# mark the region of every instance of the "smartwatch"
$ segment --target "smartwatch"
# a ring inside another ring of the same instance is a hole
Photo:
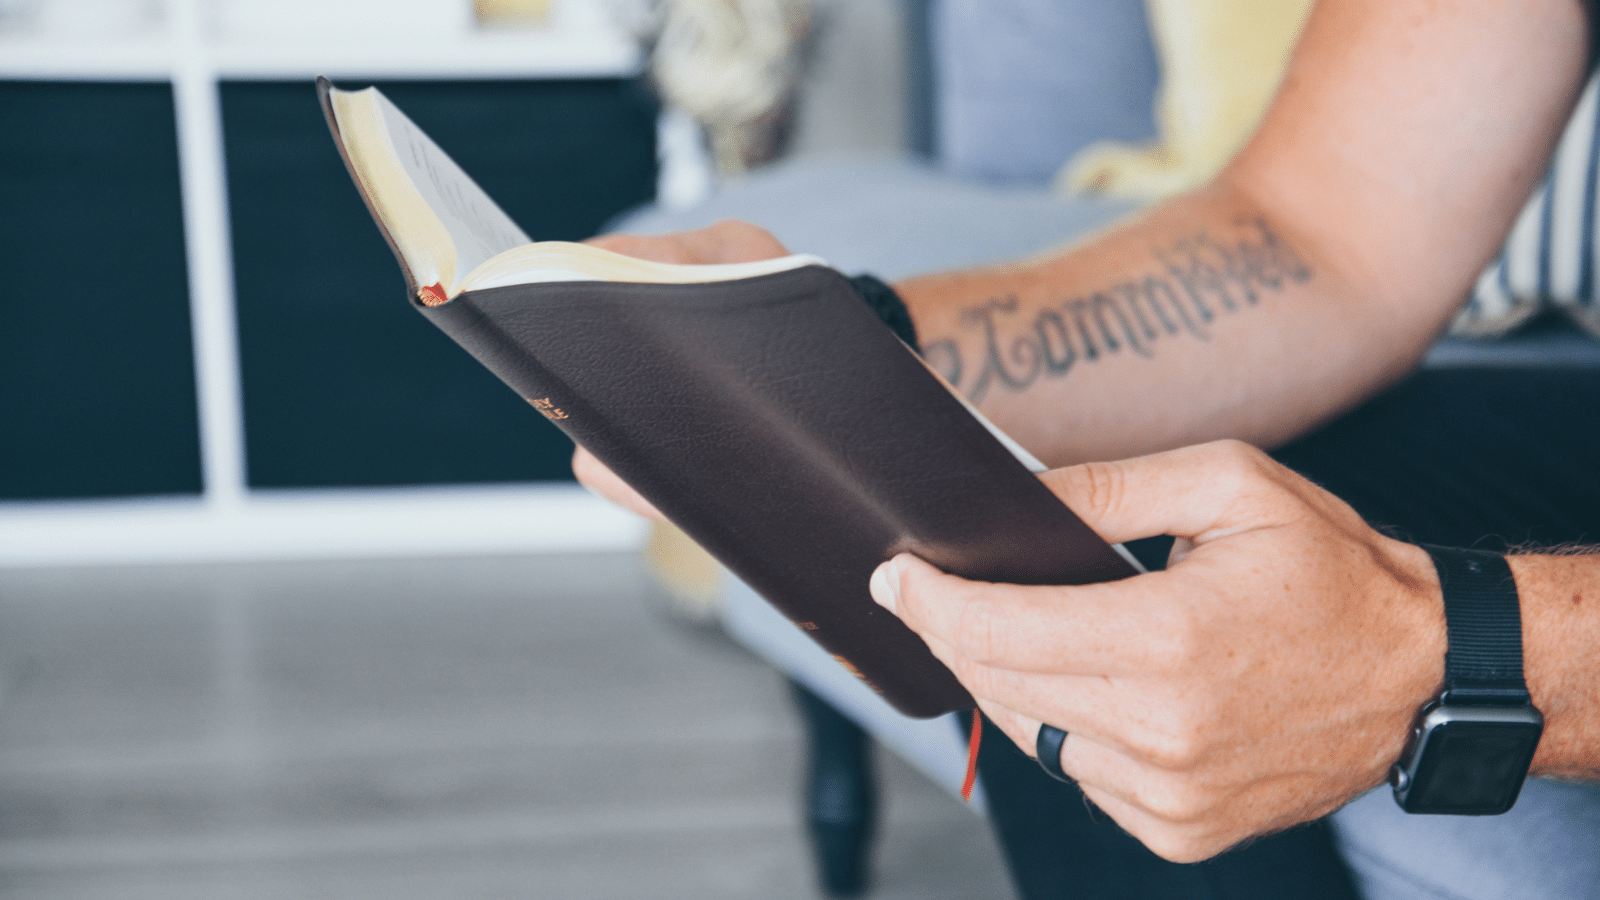
[[[1423,545],[1435,564],[1443,592],[1448,640],[1443,692],[1421,711],[1405,752],[1390,772],[1396,802],[1408,813],[1466,815],[1498,815],[1511,809],[1520,792],[1543,730],[1543,716],[1533,705],[1524,680],[1520,610],[1514,578],[1506,560],[1499,554]]]

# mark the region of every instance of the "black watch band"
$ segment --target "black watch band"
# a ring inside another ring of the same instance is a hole
[[[869,274],[860,274],[849,279],[852,286],[867,305],[895,334],[900,340],[916,351],[921,351],[914,325],[904,301],[892,287],[877,277]]]
[[[1439,698],[1422,709],[1408,747],[1390,774],[1396,800],[1406,812],[1465,815],[1488,815],[1506,812],[1515,804],[1543,731],[1543,717],[1533,705],[1524,679],[1520,605],[1513,574],[1505,558],[1493,553],[1423,545],[1436,567],[1442,591],[1448,639],[1443,690]]]
[[[1440,702],[1469,705],[1528,705],[1532,701],[1524,680],[1520,605],[1513,574],[1505,558],[1496,553],[1423,545],[1433,560],[1443,591],[1448,640],[1443,691]]]

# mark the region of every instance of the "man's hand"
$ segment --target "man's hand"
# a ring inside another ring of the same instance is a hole
[[[720,264],[750,262],[789,255],[789,251],[771,234],[758,226],[735,220],[723,220],[705,228],[656,236],[613,234],[592,238],[586,243],[622,254],[652,261],[679,264]]]
[[[680,264],[715,264],[748,262],[788,255],[789,251],[772,234],[757,226],[736,220],[723,220],[705,228],[658,236],[615,234],[592,238],[586,243],[626,255],[661,262]],[[581,446],[575,452],[572,465],[578,481],[599,495],[642,516],[658,519],[665,519],[654,507]]]
[[[1403,747],[1417,711],[1436,694],[1443,677],[1445,626],[1438,582],[1426,552],[1376,533],[1350,507],[1243,443],[1221,442],[1131,460],[1060,469],[1042,476],[1047,484],[1108,542],[1168,533],[1179,537],[1169,569],[1108,584],[1073,587],[1029,587],[968,582],[904,554],[881,566],[872,579],[873,596],[919,633],[978,700],[982,710],[1031,756],[1041,721],[1068,731],[1060,763],[1091,800],[1155,852],[1175,862],[1206,859],[1250,837],[1319,817],[1381,782]]]
[[[590,453],[580,446],[575,449],[572,464],[572,469],[577,480],[588,489],[603,498],[643,517],[665,521],[665,517],[654,506]]]

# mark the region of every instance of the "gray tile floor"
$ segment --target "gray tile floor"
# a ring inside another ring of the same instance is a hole
[[[676,898],[808,898],[817,896],[794,797],[801,760],[795,720],[778,676],[721,638],[671,621],[636,556],[610,555],[0,571],[0,895],[9,898]],[[894,760],[882,757],[887,799],[875,898],[1011,897],[993,842],[981,820]]]

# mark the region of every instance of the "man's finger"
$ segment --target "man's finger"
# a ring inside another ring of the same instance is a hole
[[[696,262],[682,242],[671,236],[650,236],[616,233],[588,239],[585,243],[623,255],[663,263],[680,264]]]
[[[590,238],[586,243],[617,253],[658,262],[678,264],[708,264],[748,262],[787,255],[787,250],[769,233],[757,226],[735,220],[723,220],[704,228],[661,235],[640,235],[617,233]]]
[[[785,256],[788,252],[781,243],[766,230],[747,222],[731,219],[724,219],[702,229],[678,233],[691,254],[708,263],[739,263]]]
[[[1060,766],[1094,804],[1142,841],[1150,841],[1158,853],[1190,862],[1213,854],[1224,847],[1214,841],[1202,843],[1195,840],[1197,829],[1192,821],[1199,809],[1186,792],[1182,780],[1144,764],[1115,747],[1104,745],[1080,733],[1065,729],[1068,735],[1061,749]],[[980,707],[986,716],[1031,757],[1035,754],[1040,722],[1000,705],[980,700]]]
[[[1037,719],[992,700],[980,697],[978,701],[979,707],[992,724],[1001,729],[1023,753],[1031,757],[1035,757],[1040,729],[1044,723]],[[1061,724],[1070,720],[1061,716],[1052,716],[1055,721],[1048,723],[1069,734],[1069,741],[1087,741],[1099,744],[1080,727],[1076,728]],[[1063,760],[1066,753],[1063,748]]]
[[[1098,808],[1154,853],[1169,861],[1179,863],[1193,863],[1208,859],[1227,849],[1231,844],[1209,836],[1200,827],[1175,825],[1162,820],[1136,805],[1128,803],[1098,787],[1079,784],[1084,794]]]
[[[577,480],[589,489],[604,498],[644,517],[665,521],[665,517],[653,506],[607,467],[582,447],[576,449],[572,463],[573,470]]]
[[[1191,603],[1170,594],[1176,586],[1168,573],[1151,573],[1108,584],[1075,586],[1022,586],[969,581],[943,572],[910,554],[901,554],[878,568],[871,582],[872,596],[931,644],[939,641],[956,660],[1019,672],[1108,676],[1135,676],[1159,670],[1188,649],[1182,642]]]
[[[1074,734],[1063,747],[1061,763],[1064,771],[1080,784],[1098,789],[1163,821],[1174,822],[1191,821],[1209,810],[1193,788],[1189,774],[1161,768],[1119,746],[1099,741],[1088,735]]]
[[[982,697],[976,698],[979,709],[992,725],[999,728],[1010,740],[1031,757],[1039,726],[1038,721],[999,703]]]

